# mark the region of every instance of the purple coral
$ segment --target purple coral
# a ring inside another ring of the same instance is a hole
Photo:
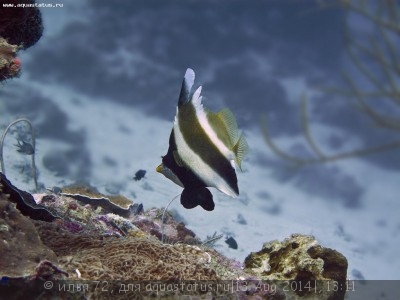
[[[83,226],[77,223],[70,221],[65,221],[64,223],[63,221],[62,227],[71,232],[72,233],[78,233],[82,231],[83,230]]]

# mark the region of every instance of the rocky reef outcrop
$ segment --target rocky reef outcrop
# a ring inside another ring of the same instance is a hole
[[[5,3],[3,1],[0,11],[0,81],[1,81],[15,77],[20,73],[21,66],[21,62],[16,56],[18,50],[28,48],[35,44],[41,37],[43,29],[41,14],[38,8],[35,7],[35,0],[28,0],[23,2],[16,0],[10,0]]]
[[[246,270],[254,273],[257,277],[270,282],[276,282],[286,293],[286,299],[343,299],[345,294],[345,289],[331,289],[326,286],[328,281],[338,284],[343,284],[346,280],[348,263],[346,258],[342,254],[335,250],[323,247],[316,241],[315,237],[306,235],[294,234],[282,242],[275,240],[264,244],[261,251],[252,253],[246,258],[244,263]]]
[[[0,275],[14,278],[19,277],[25,277],[34,274],[40,262],[47,260],[57,262],[57,257],[54,252],[43,244],[35,227],[31,219],[22,215],[14,203],[10,202],[7,195],[1,193],[1,185],[0,188],[0,258]]]

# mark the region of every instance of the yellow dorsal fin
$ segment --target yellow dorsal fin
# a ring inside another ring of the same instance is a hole
[[[249,148],[244,136],[242,132],[236,144],[234,145],[233,150],[233,151],[235,155],[235,160],[241,171],[241,164],[242,160],[248,151]]]
[[[219,138],[229,149],[233,149],[233,148],[236,143],[238,139],[238,130],[236,121],[234,116],[229,109],[225,108],[217,113],[207,112],[207,117],[209,121],[210,125],[214,130]]]
[[[236,120],[233,114],[229,109],[225,108],[226,109],[223,109],[217,113],[218,116],[224,124],[230,140],[232,146],[235,145],[238,139],[238,128]]]

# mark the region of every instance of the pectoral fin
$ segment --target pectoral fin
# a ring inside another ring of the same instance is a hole
[[[173,156],[175,161],[179,167],[184,167],[185,165],[183,161],[176,150],[173,151]]]

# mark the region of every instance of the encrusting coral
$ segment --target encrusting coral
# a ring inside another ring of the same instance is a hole
[[[37,267],[41,261],[48,260],[53,262],[57,262],[57,258],[54,252],[43,244],[31,219],[22,215],[20,211],[16,209],[16,205],[9,200],[9,195],[2,193],[2,187],[0,183],[0,271],[2,276],[6,276],[12,278],[24,277],[34,274]]]

